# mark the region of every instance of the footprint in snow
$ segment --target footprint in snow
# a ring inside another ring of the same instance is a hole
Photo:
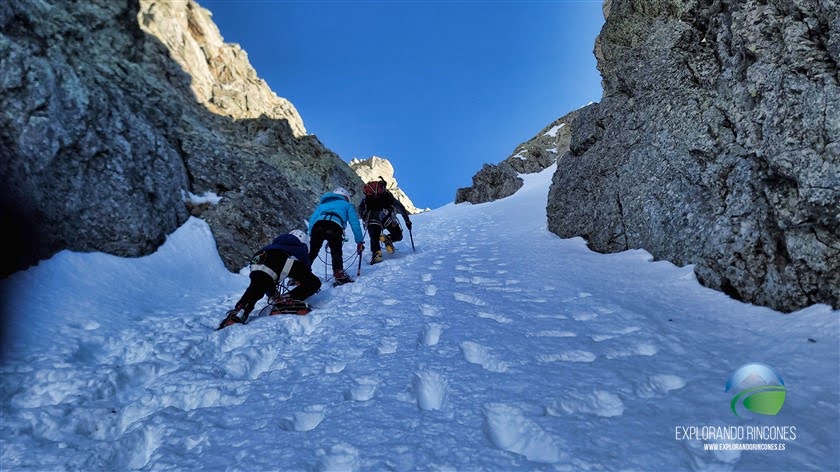
[[[70,323],[68,326],[71,328],[80,330],[89,331],[95,330],[99,328],[100,324],[95,321],[91,320],[84,320],[86,321],[75,323]]]
[[[302,411],[296,412],[290,417],[283,418],[280,425],[283,430],[300,432],[314,430],[323,420],[325,416],[325,405],[312,405],[307,407]]]
[[[623,335],[630,334],[638,331],[642,328],[636,326],[632,326],[616,330],[611,331],[610,333],[606,333],[596,334],[589,336],[596,342],[601,342],[605,340],[614,339]]]
[[[615,349],[608,352],[604,355],[609,359],[617,359],[635,356],[652,356],[658,353],[658,348],[650,343],[639,343],[624,349]]]
[[[472,276],[469,280],[470,283],[474,285],[498,285],[501,283],[497,279],[485,277],[476,276]]]
[[[599,316],[595,313],[577,313],[572,315],[572,319],[579,321],[589,321],[594,319],[598,317]]]
[[[353,330],[353,334],[357,337],[364,337],[373,336],[376,332],[375,330],[369,327],[360,327],[362,328],[357,328]]]
[[[285,322],[283,325],[291,336],[298,337],[303,337],[310,336],[318,330],[323,320],[323,315],[315,312],[305,316],[281,316],[281,320]]]
[[[133,401],[122,409],[118,423],[115,427],[119,435],[123,434],[138,421],[171,408],[186,412],[206,408],[213,408],[237,406],[242,404],[247,400],[241,387],[229,386],[229,382],[219,381],[218,384],[197,386],[191,383],[168,386],[165,390],[152,388],[145,391],[143,395]]]
[[[378,380],[371,377],[361,377],[354,380],[354,384],[345,392],[345,399],[364,402],[372,399],[377,389],[379,382]]]
[[[342,362],[333,362],[327,364],[324,369],[324,372],[329,374],[342,372],[346,366],[346,363]]]
[[[560,361],[563,362],[577,362],[584,363],[593,362],[597,357],[594,353],[583,350],[572,350],[554,354],[541,354],[536,357],[537,361],[544,363],[551,363]]]
[[[490,353],[487,348],[477,343],[469,341],[461,342],[460,347],[467,361],[474,364],[478,364],[487,371],[500,373],[507,372],[509,367],[508,363],[498,359]]]
[[[227,361],[221,364],[228,377],[239,379],[244,379],[255,380],[264,373],[270,371],[273,364],[278,357],[279,353],[277,348],[271,347],[264,349],[255,349],[253,347],[239,351]]]
[[[420,304],[419,308],[422,314],[429,317],[435,317],[440,315],[440,309],[436,306],[431,305],[427,304]]]
[[[434,285],[429,284],[431,285],[426,285],[424,291],[427,296],[434,296],[437,292],[437,287]]]
[[[483,312],[478,312],[476,316],[480,318],[490,319],[498,323],[503,324],[511,323],[513,321],[508,318],[501,315],[491,313]]]
[[[656,374],[648,377],[646,381],[639,382],[635,388],[635,393],[638,397],[643,399],[660,398],[668,395],[670,391],[683,388],[686,384],[685,380],[679,376],[667,374]]]
[[[219,351],[225,354],[237,349],[250,345],[251,343],[250,337],[247,332],[248,330],[239,325],[235,325],[219,331],[221,335],[212,340],[213,342],[218,343]]]
[[[426,282],[428,282],[432,280],[432,274],[430,273],[426,273],[421,276],[421,281]]]
[[[380,355],[392,354],[397,351],[398,341],[396,338],[391,337],[381,338],[378,345],[377,350]]]
[[[485,432],[493,444],[500,449],[525,456],[530,461],[541,463],[558,463],[563,458],[562,443],[543,430],[540,426],[524,416],[522,412],[513,406],[502,404],[487,404],[484,408]]]
[[[460,292],[455,292],[453,295],[455,299],[461,301],[472,304],[478,306],[485,306],[488,304],[478,297],[472,295],[459,293]]]
[[[396,299],[387,298],[382,300],[382,304],[388,306],[392,306],[400,302]]]
[[[563,394],[563,398],[555,401],[546,408],[546,414],[553,416],[563,416],[563,414],[570,414],[583,413],[603,417],[610,417],[619,416],[623,414],[625,408],[623,402],[616,394],[602,390],[595,390],[590,393],[585,393],[567,390]]]
[[[438,344],[441,335],[443,330],[443,325],[436,323],[430,323],[425,325],[420,337],[420,343],[427,346],[433,346]]]
[[[539,337],[577,337],[576,333],[568,331],[556,330],[543,330],[532,334],[528,334],[528,336]]]
[[[617,334],[628,334],[642,330],[641,329],[641,328],[637,326],[632,326],[613,331]]]
[[[419,407],[423,410],[440,410],[445,402],[448,392],[448,381],[439,373],[431,371],[415,372],[412,383]]]
[[[357,470],[360,466],[359,451],[349,444],[345,443],[339,443],[329,447],[328,449],[319,449],[315,451],[318,458],[317,470],[325,472],[330,471],[352,471]]]

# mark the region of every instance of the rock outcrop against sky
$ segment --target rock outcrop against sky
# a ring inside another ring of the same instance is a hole
[[[380,176],[388,183],[388,189],[395,197],[399,201],[403,204],[409,213],[414,214],[424,211],[417,208],[406,193],[398,186],[393,166],[390,161],[381,157],[373,156],[365,160],[357,159],[351,160],[349,164],[363,182],[378,180]],[[357,194],[361,194],[362,187],[355,189]]]

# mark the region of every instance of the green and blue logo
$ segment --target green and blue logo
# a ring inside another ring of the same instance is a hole
[[[734,371],[727,381],[725,392],[734,394],[730,406],[733,413],[740,417],[736,408],[740,404],[749,411],[766,415],[776,415],[783,406],[786,396],[786,389],[782,377],[770,367],[761,363],[750,363],[742,366]]]

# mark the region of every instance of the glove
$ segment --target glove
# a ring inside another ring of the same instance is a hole
[[[357,254],[361,255],[363,252],[365,247],[363,243],[357,243]]]
[[[406,220],[406,226],[410,231],[412,228],[412,222],[410,220]]]

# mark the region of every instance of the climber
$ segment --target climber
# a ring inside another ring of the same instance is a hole
[[[365,199],[359,204],[358,211],[365,222],[370,239],[370,246],[372,254],[370,264],[374,265],[382,261],[381,242],[385,245],[386,251],[390,254],[395,252],[394,242],[402,240],[403,236],[402,229],[396,217],[397,213],[401,214],[409,231],[413,228],[408,213],[403,204],[399,202],[387,188],[385,180],[380,177],[380,180],[368,182],[364,187]],[[384,230],[388,230],[388,234],[384,234]]]
[[[218,329],[239,323],[246,323],[249,315],[259,300],[266,294],[277,309],[287,306],[301,307],[296,312],[304,310],[308,312],[309,306],[302,301],[318,292],[321,286],[321,280],[311,272],[307,243],[308,237],[305,231],[297,229],[287,234],[280,234],[269,244],[261,249],[252,257],[250,265],[250,284],[233,309],[228,312]],[[276,284],[283,281],[287,277],[293,278],[298,285],[286,294],[276,293]]]
[[[321,198],[319,204],[315,209],[309,220],[309,233],[311,241],[309,255],[311,263],[314,263],[325,240],[330,251],[335,286],[354,281],[345,273],[343,265],[342,247],[344,239],[344,230],[349,222],[353,232],[357,248],[357,254],[362,255],[364,238],[356,210],[350,202],[350,192],[343,187],[339,187],[332,192],[325,193]]]

